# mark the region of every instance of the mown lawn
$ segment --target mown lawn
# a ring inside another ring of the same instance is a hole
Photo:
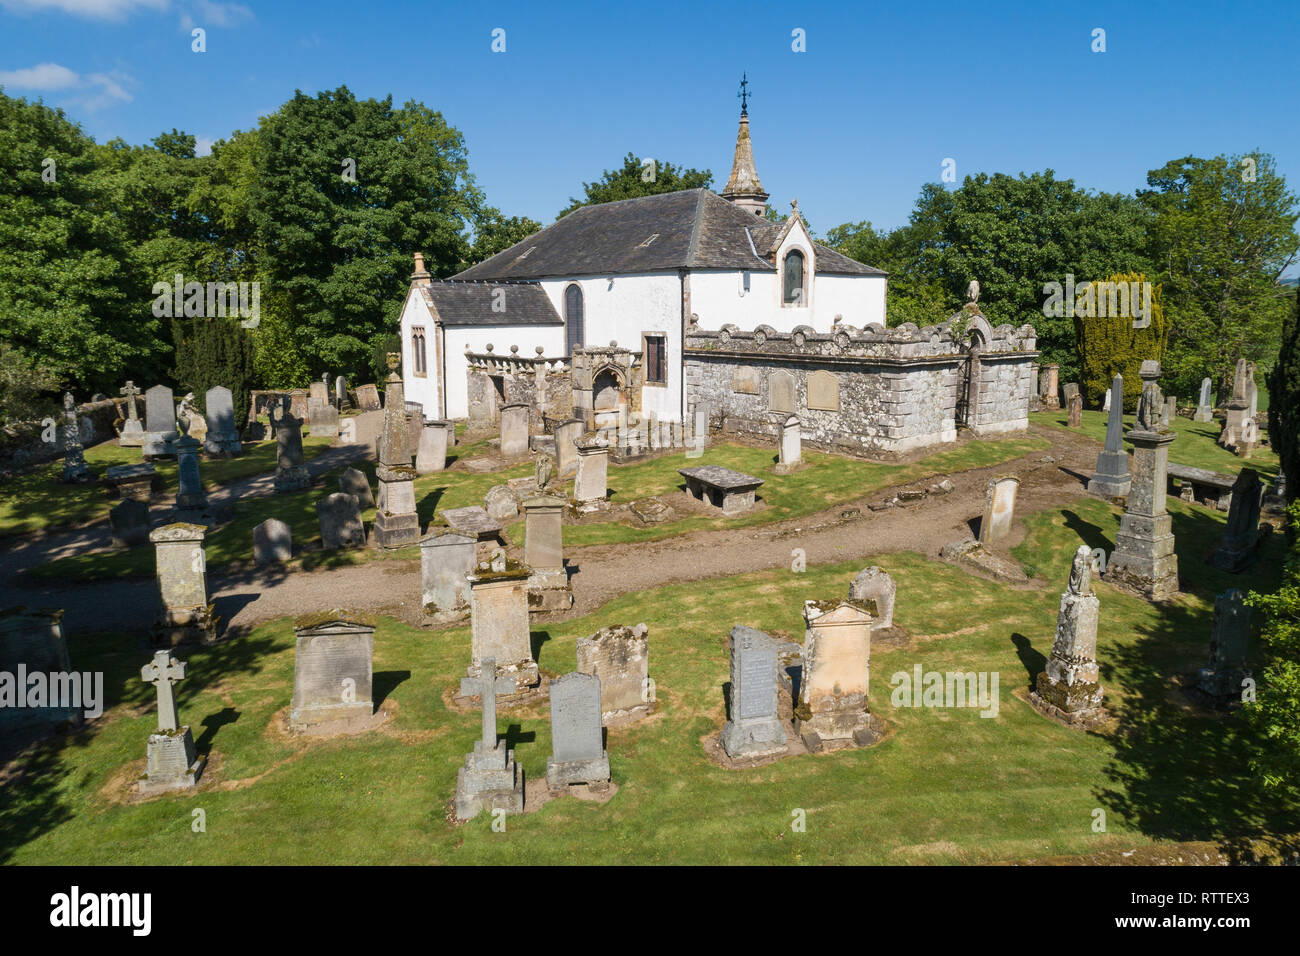
[[[1258,448],[1250,459],[1239,458],[1216,443],[1224,424],[1219,419],[1209,423],[1197,423],[1188,418],[1178,417],[1171,423],[1179,436],[1170,447],[1169,461],[1227,474],[1236,474],[1246,467],[1254,468],[1270,485],[1279,468],[1277,455],[1269,448]],[[1083,434],[1104,444],[1108,412],[1083,410],[1081,426],[1077,429],[1067,427],[1067,416],[1064,410],[1032,413],[1029,417],[1031,422]],[[1124,415],[1124,432],[1134,425],[1135,415]],[[1125,442],[1126,450],[1132,452],[1131,444]]]
[[[899,584],[895,620],[914,636],[909,648],[875,649],[870,707],[889,722],[892,736],[872,749],[794,758],[750,771],[725,771],[706,759],[700,742],[724,722],[723,685],[728,680],[727,631],[741,622],[800,640],[802,600],[844,595],[858,562],[715,579],[624,596],[586,617],[533,630],[540,666],[552,675],[573,669],[576,639],[608,624],[648,623],[660,711],[646,722],[607,733],[617,793],[605,806],[561,798],[493,833],[486,815],[456,828],[444,820],[458,769],[480,731],[478,713],[451,713],[443,699],[469,663],[469,631],[424,632],[382,619],[375,641],[376,694],[397,711],[388,726],[365,735],[303,745],[267,730],[292,695],[293,654],[290,622],[277,621],[217,648],[186,653],[190,675],[179,687],[180,712],[214,760],[199,792],[126,807],[108,798],[106,788],[141,766],[155,715],[137,670],[147,656],[130,636],[104,635],[72,639],[74,667],[104,670],[112,710],[79,735],[54,740],[20,757],[0,793],[0,862],[25,864],[694,863],[968,863],[1074,854],[1175,840],[1226,840],[1298,829],[1296,806],[1262,797],[1247,765],[1251,749],[1237,720],[1188,708],[1171,681],[1207,660],[1212,594],[1226,583],[1262,587],[1273,581],[1281,542],[1274,541],[1257,577],[1232,578],[1207,567],[1202,554],[1222,529],[1222,515],[1173,503],[1179,554],[1189,594],[1159,608],[1100,583],[1099,661],[1117,729],[1096,734],[1069,730],[1045,720],[1018,698],[1049,652],[1071,555],[1081,541],[1111,547],[1119,513],[1105,502],[1086,499],[1062,511],[1034,516],[1019,554],[1049,581],[1042,591],[1013,590],[909,553],[879,558]],[[987,671],[999,674],[998,716],[984,719],[974,709],[911,709],[892,706],[890,676],[916,664],[927,670]],[[545,703],[524,711],[502,711],[498,722],[530,780],[543,775],[551,738]],[[194,808],[206,812],[207,833],[191,832]],[[792,813],[806,811],[807,833],[792,832]],[[1096,809],[1105,810],[1106,833],[1093,832]]]

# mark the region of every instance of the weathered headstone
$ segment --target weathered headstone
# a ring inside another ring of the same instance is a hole
[[[1062,392],[1064,403],[1067,408],[1073,396],[1081,394],[1078,383],[1071,382],[1065,384],[1062,388]]]
[[[319,398],[313,396],[309,399],[308,414],[309,434],[314,437],[337,438],[339,430],[339,411],[329,403],[326,389],[322,383],[314,383],[321,386],[321,390],[326,392],[326,396]]]
[[[421,436],[425,421],[424,417],[423,404],[418,402],[405,401],[405,407],[408,429],[408,449],[413,459],[418,452]]]
[[[125,498],[110,510],[110,520],[113,544],[128,548],[144,544],[149,541],[150,522],[148,504],[132,498]]]
[[[851,600],[861,602],[874,602],[875,610],[872,625],[873,630],[883,630],[891,628],[896,595],[896,585],[892,578],[884,569],[877,566],[870,566],[859,572],[851,582],[848,596]]]
[[[806,626],[799,691],[799,704],[795,711],[795,728],[810,750],[816,751],[828,743],[855,743],[863,747],[873,742],[875,735],[867,705],[872,615],[866,602],[839,600],[826,602],[804,601],[804,615]]]
[[[1112,397],[1112,389],[1108,388],[1105,394],[1103,404],[1103,412],[1110,412]]]
[[[604,501],[607,496],[607,481],[609,446],[604,440],[596,439],[579,443],[577,448],[578,460],[574,491],[574,499],[582,504]]]
[[[513,751],[504,740],[498,742],[496,726],[496,695],[492,692],[497,683],[496,660],[490,657],[481,662],[481,675],[474,678],[466,696],[481,696],[482,705],[482,734],[458,774],[454,801],[456,818],[463,820],[471,819],[486,807],[493,810],[500,809],[508,813],[522,813],[524,804],[524,778],[516,764]]]
[[[519,516],[519,497],[513,489],[507,485],[498,485],[492,487],[484,497],[484,507],[490,517],[497,521],[509,521]]]
[[[572,784],[586,784],[596,791],[607,790],[610,778],[610,764],[603,744],[601,679],[594,675],[574,672],[567,674],[551,682],[549,689],[551,719],[552,755],[548,758],[546,776],[548,789],[561,790]]]
[[[385,393],[384,420],[379,462],[376,469],[379,485],[373,529],[374,542],[379,548],[393,549],[417,543],[421,535],[414,490],[415,470],[411,463],[412,457],[408,444],[409,425],[406,417],[403,382],[397,371],[400,355],[390,352],[387,357],[390,370]]]
[[[1067,426],[1074,428],[1080,427],[1082,422],[1083,398],[1076,385],[1076,390],[1069,397],[1067,401]]]
[[[1101,717],[1103,690],[1100,685],[1096,653],[1099,601],[1091,589],[1092,551],[1085,545],[1079,545],[1073,560],[1067,590],[1062,596],[1055,638],[1045,670],[1037,676],[1036,687],[1030,696],[1034,705],[1043,712],[1072,724],[1088,723]]]
[[[188,434],[189,422],[185,419],[179,419],[178,426],[181,436],[172,443],[177,459],[178,481],[178,492],[176,498],[176,509],[185,512],[201,512],[207,505],[207,496],[203,489],[199,468],[198,457],[201,442]]]
[[[1253,468],[1244,468],[1234,483],[1228,517],[1221,543],[1213,555],[1212,562],[1216,568],[1232,573],[1239,573],[1245,570],[1256,557],[1259,540],[1259,519],[1262,505],[1263,485]]]
[[[366,534],[360,511],[360,503],[356,495],[336,492],[317,502],[316,506],[323,548],[327,550],[345,548],[364,547],[366,543]]]
[[[211,454],[236,455],[242,451],[242,443],[235,422],[232,394],[230,390],[223,386],[215,386],[205,392],[205,401],[207,432],[204,441],[205,450]]]
[[[1087,485],[1087,492],[1104,497],[1121,497],[1128,494],[1132,480],[1129,471],[1129,457],[1123,446],[1122,423],[1123,406],[1121,401],[1117,401],[1111,408],[1108,415],[1106,436],[1104,448],[1099,454],[1095,471]],[[1122,396],[1123,384],[1122,375],[1115,375],[1111,390],[1115,395]]]
[[[155,546],[160,602],[160,611],[151,633],[155,646],[174,646],[183,642],[210,642],[216,639],[219,622],[207,597],[205,560],[203,545],[206,530],[204,526],[177,521],[150,532],[149,539]]]
[[[500,453],[503,458],[511,458],[522,457],[528,453],[529,439],[529,406],[524,403],[510,403],[500,407]]]
[[[377,388],[375,384],[365,384],[358,387],[356,391],[359,409],[364,412],[367,411],[379,411],[382,407]]]
[[[600,678],[602,715],[606,718],[646,713],[654,699],[653,687],[648,675],[648,627],[642,623],[634,627],[614,626],[603,628],[595,634],[577,640],[577,670],[581,673],[594,675]]]
[[[726,753],[733,758],[761,757],[788,752],[787,731],[779,716],[777,642],[764,632],[746,626],[735,626],[730,633],[730,713],[721,735],[721,743]]]
[[[528,613],[528,589],[529,569],[516,562],[503,560],[498,570],[478,565],[469,577],[471,588],[471,663],[467,671],[468,678],[461,683],[461,696],[476,695],[483,660],[490,658],[498,662],[497,693],[507,695],[522,693],[538,685],[540,678],[532,650]]]
[[[138,782],[139,789],[143,794],[196,787],[206,761],[198,755],[189,725],[179,725],[173,684],[186,677],[186,664],[172,656],[171,650],[156,651],[153,660],[141,668],[141,681],[154,684],[157,692],[158,728],[147,740],[147,774]]]
[[[89,469],[84,457],[84,450],[80,436],[80,425],[75,401],[71,393],[65,393],[64,400],[64,462],[62,470],[62,481],[69,483],[78,483],[88,481],[91,477]]]
[[[318,403],[324,405],[330,405],[330,399],[328,381],[328,375],[326,374],[325,380],[318,382],[313,381],[309,386],[308,397],[308,403],[309,411],[312,403]]]
[[[326,613],[306,616],[295,621],[296,652],[293,696],[289,713],[289,729],[298,732],[338,732],[365,728],[371,721],[374,711],[372,696],[374,626],[368,619],[337,610]]]
[[[563,477],[574,473],[578,466],[578,444],[585,432],[585,424],[580,418],[564,421],[555,426],[554,433],[558,473]]]
[[[311,484],[310,472],[305,465],[302,446],[302,421],[281,405],[272,409],[271,417],[277,443],[277,468],[274,480],[275,493],[288,493],[309,488]]]
[[[1162,418],[1163,423],[1167,426],[1172,426],[1173,423],[1177,416],[1177,400],[1175,396],[1168,396],[1165,401],[1164,410]]]
[[[421,540],[421,579],[422,603],[425,616],[439,622],[454,620],[464,617],[470,612],[472,595],[468,575],[475,568],[477,543],[476,537],[442,529],[431,529]]]
[[[342,411],[350,407],[347,388],[346,379],[342,374],[335,377],[333,396],[333,402],[336,408]]]
[[[1218,439],[1218,444],[1235,452],[1242,438],[1242,429],[1246,420],[1250,418],[1250,395],[1253,384],[1254,364],[1240,358],[1236,366],[1231,397],[1227,406],[1225,423]]]
[[[428,474],[444,470],[446,466],[446,458],[453,427],[452,423],[447,421],[430,421],[425,423],[421,431],[418,449],[416,456],[415,466],[417,474]]]
[[[292,532],[290,526],[284,522],[274,518],[268,518],[253,529],[253,556],[256,564],[280,563],[289,560],[292,556]]]
[[[1197,409],[1193,417],[1195,422],[1206,423],[1213,421],[1213,406],[1212,381],[1208,376],[1202,379]]]
[[[1177,438],[1176,433],[1161,423],[1163,403],[1156,382],[1160,373],[1159,362],[1147,360],[1142,363],[1140,373],[1144,384],[1135,425],[1127,435],[1133,446],[1131,487],[1126,499],[1126,507],[1116,538],[1115,549],[1104,573],[1106,580],[1152,599],[1164,599],[1178,591],[1178,562],[1166,501],[1169,445]]]
[[[1241,699],[1244,681],[1252,675],[1250,669],[1246,666],[1251,626],[1251,608],[1244,602],[1245,594],[1234,587],[1216,596],[1211,636],[1209,666],[1198,671],[1197,687],[1218,702],[1226,702]]]
[[[25,728],[55,729],[66,723],[79,724],[89,704],[85,694],[95,689],[84,686],[91,674],[73,676],[67,643],[61,628],[62,610],[29,610],[25,605],[0,611],[0,671],[10,682],[9,692],[0,692],[0,700],[8,699],[0,708],[0,732]],[[53,685],[57,675],[68,675],[70,681],[75,679],[80,687],[77,700],[53,694],[34,701],[28,694],[30,677],[37,674],[45,675],[46,681]]]
[[[144,441],[144,429],[139,419],[136,398],[141,392],[129,379],[119,393],[125,398],[127,417],[123,425],[118,441],[120,447],[140,447]]]
[[[775,469],[777,474],[789,474],[796,470],[803,463],[801,455],[801,429],[800,422],[797,416],[791,415],[785,419],[780,430],[780,436],[779,459]]]
[[[148,458],[164,456],[172,454],[171,442],[178,438],[176,408],[172,390],[164,385],[157,385],[147,390],[145,394],[146,417],[142,453]]]
[[[1059,365],[1050,364],[1041,367],[1039,382],[1039,392],[1041,407],[1045,410],[1054,410],[1060,408],[1059,391]]]
[[[998,542],[1009,532],[1014,516],[1014,508],[1020,480],[1016,476],[1004,475],[989,480],[986,487],[986,503],[980,526],[979,542],[986,545]]]
[[[563,512],[567,506],[566,499],[545,495],[538,495],[524,500],[525,528],[524,562],[531,570],[529,581],[529,606],[532,611],[549,611],[572,607],[573,598],[563,559],[562,528]]]
[[[356,468],[348,468],[341,473],[338,480],[338,485],[340,492],[350,495],[355,495],[361,508],[370,508],[375,506],[375,499],[367,478],[364,472]]]

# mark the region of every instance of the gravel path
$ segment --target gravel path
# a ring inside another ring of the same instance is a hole
[[[936,555],[942,545],[970,533],[983,510],[986,482],[993,475],[1012,472],[1020,477],[1017,517],[1064,505],[1084,494],[1084,481],[1094,468],[1099,444],[1083,436],[1031,425],[1031,432],[1051,441],[1051,447],[999,465],[949,475],[955,491],[873,513],[866,507],[908,487],[925,488],[931,481],[909,483],[812,515],[758,528],[697,532],[637,546],[607,545],[578,549],[565,554],[573,571],[575,606],[566,616],[584,615],[618,596],[667,584],[790,566],[792,548],[803,548],[811,565],[904,550]],[[414,623],[420,614],[419,561],[386,560],[308,572],[275,568],[218,568],[209,572],[209,591],[229,634],[238,635],[267,620],[338,606],[387,614]],[[32,587],[14,580],[19,570],[67,554],[107,545],[106,524],[22,542],[0,553],[0,606],[64,607],[66,631],[147,630],[155,614],[157,594],[153,580],[138,579],[55,586],[48,582]],[[367,454],[367,445],[333,447],[309,463],[315,475]],[[228,485],[211,499],[271,493],[269,474]],[[1023,537],[1024,527],[1017,521],[1007,547]],[[843,518],[841,513],[855,509],[859,515]]]

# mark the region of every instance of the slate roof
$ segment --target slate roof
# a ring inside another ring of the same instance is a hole
[[[541,231],[456,275],[455,279],[500,280],[670,271],[682,268],[775,271],[777,264],[763,256],[781,225],[764,221],[708,190],[692,189],[581,207]],[[883,271],[860,263],[816,243],[817,274],[886,275]]]
[[[562,325],[562,321],[542,287],[534,282],[485,282],[450,279],[430,283],[419,287],[425,301],[446,326],[508,325],[517,326]],[[494,302],[502,302],[506,311],[493,311]],[[495,290],[502,290],[503,295],[498,296]]]

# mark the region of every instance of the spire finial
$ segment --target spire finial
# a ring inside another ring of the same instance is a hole
[[[747,99],[750,94],[748,93],[747,72],[742,74],[741,91],[737,94],[742,100],[742,106],[741,117],[747,117]]]
[[[791,200],[792,214],[798,216],[799,214],[799,205],[797,197]]]

